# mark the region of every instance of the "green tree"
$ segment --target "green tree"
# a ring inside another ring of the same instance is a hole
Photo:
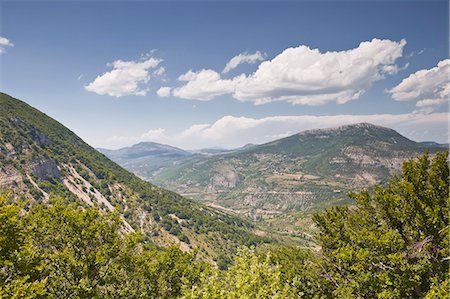
[[[26,231],[21,214],[24,203],[17,204],[10,201],[5,193],[0,196],[0,298],[35,298],[45,293],[45,279],[41,279],[40,273],[42,268],[40,259],[32,249],[29,236]]]
[[[188,299],[201,298],[207,299],[222,298],[229,299],[240,298],[244,299],[263,298],[297,298],[294,294],[291,285],[282,281],[282,275],[279,265],[270,265],[270,253],[266,255],[265,260],[261,261],[253,249],[241,247],[234,259],[233,264],[227,271],[221,271],[216,269],[202,273],[200,283],[191,287],[184,287],[184,298]]]
[[[44,274],[47,278],[47,298],[94,298],[106,293],[115,286],[115,279],[114,274],[120,266],[120,257],[125,249],[130,250],[130,246],[122,246],[131,237],[120,233],[122,226],[122,221],[116,213],[103,213],[95,208],[88,208],[84,209],[75,205],[68,205],[59,200],[54,200],[51,205],[35,205],[26,218],[27,222],[28,232],[33,238],[33,249],[40,254],[45,262]],[[136,247],[131,246],[132,251]]]
[[[281,282],[291,284],[291,289],[296,298],[326,298],[330,297],[330,290],[326,288],[326,282],[320,275],[320,262],[319,257],[315,252],[310,249],[302,248],[295,246],[290,246],[274,245],[260,249],[259,259],[262,261],[266,259],[271,265],[279,267],[281,276]]]
[[[191,286],[198,281],[200,274],[210,266],[196,260],[195,255],[184,253],[175,247],[164,249],[145,241],[142,234],[125,231],[122,218],[117,213],[106,213],[95,207],[81,207],[74,204],[66,204],[63,200],[54,199],[48,204],[17,202],[9,201],[6,196],[0,196],[0,298],[169,298],[178,298],[181,294],[182,285]]]
[[[404,163],[401,177],[396,177],[385,187],[377,186],[372,194],[366,191],[351,195],[357,201],[355,206],[333,208],[322,214],[315,215],[314,219],[320,231],[319,241],[322,247],[322,273],[333,292],[333,297],[348,298],[421,298],[425,297],[434,298],[433,294],[443,293],[443,285],[448,285],[449,229],[449,178],[448,153],[437,153],[431,163],[428,154],[422,156],[416,161],[412,160]]]

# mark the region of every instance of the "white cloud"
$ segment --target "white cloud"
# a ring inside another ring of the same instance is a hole
[[[448,102],[450,97],[450,58],[439,62],[435,68],[419,70],[408,77],[402,80],[402,82],[388,91],[394,100],[399,101],[416,101],[417,112],[424,113],[428,113],[434,111],[439,106]]]
[[[161,76],[165,74],[165,68],[162,66],[160,67],[153,72],[154,75],[157,76]]]
[[[217,71],[206,69],[196,72],[190,71],[180,76],[178,80],[186,82],[183,86],[174,89],[173,94],[179,98],[201,100],[210,100],[220,95],[231,94],[235,99],[260,104],[276,101],[286,101],[294,104],[309,105],[320,105],[330,102],[336,102],[342,104],[359,98],[374,82],[398,71],[395,61],[402,56],[403,48],[406,43],[405,39],[398,42],[387,40],[374,39],[370,41],[363,42],[356,48],[344,51],[323,53],[316,49],[312,49],[304,45],[294,48],[288,48],[271,60],[262,62],[254,73],[248,76],[242,75],[229,79],[222,79]]]
[[[151,57],[148,57],[143,60],[137,61],[126,61],[118,60],[108,65],[114,69],[99,76],[91,83],[85,86],[86,90],[102,95],[106,95],[118,97],[130,95],[145,96],[148,91],[146,85],[150,80],[150,69],[157,67],[162,60]]]
[[[324,128],[363,122],[367,122],[392,128],[409,138],[420,141],[429,140],[440,142],[448,142],[449,134],[448,124],[450,113],[419,114],[408,114],[348,115],[318,116],[311,115],[297,116],[276,116],[257,119],[246,117],[225,116],[210,124],[195,124],[178,133],[168,134],[162,129],[151,130],[134,139],[129,137],[120,138],[115,136],[115,140],[110,140],[110,146],[116,147],[128,145],[140,141],[149,140],[172,145],[187,149],[214,147],[235,148],[250,143],[261,144],[267,142],[309,129]]]
[[[13,47],[14,45],[11,41],[4,37],[1,37],[0,35],[0,54],[2,54],[6,51],[5,48],[8,47]]]
[[[169,87],[160,87],[157,91],[157,95],[161,97],[169,97],[171,94],[171,88]]]
[[[426,50],[426,48],[424,48],[418,51],[413,51],[407,54],[407,55],[404,57],[408,59],[414,57],[414,56],[423,54]]]
[[[263,61],[264,59],[263,54],[258,51],[253,54],[248,54],[247,52],[241,53],[233,57],[226,65],[222,73],[227,73],[232,70],[236,68],[239,65],[243,63],[248,63],[253,64],[257,62],[258,61]]]
[[[141,134],[140,139],[140,140],[144,141],[159,140],[166,138],[165,133],[165,129],[161,128],[157,128],[159,129],[153,129]]]
[[[173,95],[180,98],[204,101],[208,101],[218,96],[226,94],[233,93],[238,82],[246,78],[244,75],[239,76],[232,79],[221,79],[220,74],[213,70],[208,69],[204,69],[197,72],[194,72],[190,70],[186,73],[179,76],[178,81],[188,82],[183,86],[173,89]]]

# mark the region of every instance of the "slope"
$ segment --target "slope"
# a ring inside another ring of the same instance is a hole
[[[186,199],[173,192],[167,191],[143,181],[119,166],[91,147],[68,129],[53,119],[23,102],[0,92],[0,189],[12,192],[14,197],[42,201],[51,202],[53,197],[60,197],[69,202],[76,202],[82,205],[96,206],[105,211],[116,211],[122,215],[128,230],[142,230],[147,238],[159,245],[178,245],[181,249],[188,251],[195,247],[200,247],[200,255],[206,258],[214,258],[234,252],[238,245],[259,243],[267,240],[252,233],[253,227],[251,223]]]

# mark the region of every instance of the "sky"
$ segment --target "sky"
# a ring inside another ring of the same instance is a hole
[[[368,122],[392,128],[413,140],[446,143],[449,139],[450,62],[449,57],[449,1],[151,1],[0,1],[0,90],[26,102],[62,123],[92,146],[115,149],[144,141],[153,141],[188,149],[212,147],[233,148],[250,143],[259,144],[314,128],[324,128],[360,122]]]

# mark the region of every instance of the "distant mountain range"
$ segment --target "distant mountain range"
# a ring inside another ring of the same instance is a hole
[[[433,146],[445,148],[449,148],[449,143],[439,143],[432,141],[426,141],[422,142],[419,143],[429,146]]]
[[[59,197],[68,202],[75,202],[82,206],[95,206],[106,212],[116,211],[122,216],[125,231],[141,230],[147,239],[161,246],[176,245],[186,251],[199,246],[199,256],[209,260],[235,252],[238,246],[264,242],[269,239],[252,234],[255,229],[252,223],[185,198],[173,192],[165,190],[142,180],[124,169],[91,147],[67,128],[48,116],[21,101],[0,92],[0,192],[9,192],[13,198],[26,199],[36,202],[51,203],[53,198]],[[106,153],[123,162],[142,159],[151,156],[156,159],[174,159],[183,158],[192,154],[175,148],[156,144],[146,143],[118,152],[102,150]]]
[[[230,153],[251,148],[255,144],[249,144],[235,149],[209,148],[194,150],[185,150],[172,146],[151,142],[141,142],[134,145],[115,150],[100,148],[96,149],[112,160],[145,180],[152,181],[163,171],[176,165],[187,161],[191,159],[221,154]]]
[[[156,174],[164,169],[193,156],[193,153],[171,146],[150,142],[142,142],[129,147],[122,148],[117,150],[111,150],[100,148],[96,149],[98,150],[109,158],[122,166],[128,170],[133,172],[142,178],[150,181]]]
[[[312,207],[346,202],[346,193],[356,188],[368,187],[385,181],[400,170],[404,160],[415,157],[426,151],[433,152],[444,149],[434,143],[419,143],[410,140],[391,129],[366,123],[361,123],[333,128],[307,131],[261,145],[254,145],[234,151],[212,155],[187,155],[180,157],[156,171],[152,167],[148,167],[152,174],[147,173],[145,164],[140,165],[136,159],[121,161],[110,155],[108,156],[130,170],[156,184],[216,207],[232,210],[256,219],[275,216],[290,211],[302,211]],[[152,161],[154,156],[148,156],[144,161]],[[136,162],[132,168],[128,166],[131,161]]]

